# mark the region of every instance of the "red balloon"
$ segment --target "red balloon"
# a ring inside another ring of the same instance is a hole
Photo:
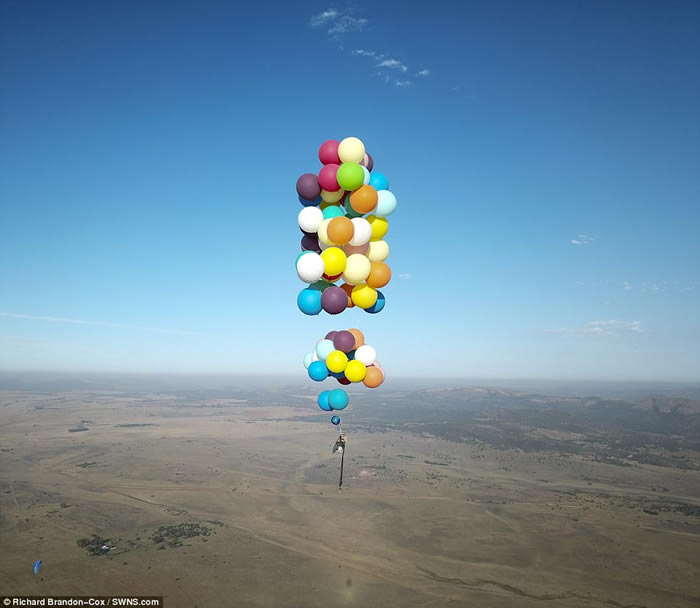
[[[338,149],[340,142],[335,140],[326,140],[321,146],[319,150],[319,160],[323,165],[332,164],[340,165],[341,161],[338,154]]]
[[[328,164],[321,168],[318,177],[318,182],[321,188],[329,192],[339,191],[340,187],[337,181],[337,173],[340,166],[336,164]]]
[[[346,377],[342,377],[337,379],[340,384],[343,385],[347,385],[351,384],[350,379],[349,381]]]

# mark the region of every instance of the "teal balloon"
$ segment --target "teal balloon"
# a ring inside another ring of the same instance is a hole
[[[324,220],[326,219],[330,219],[341,216],[343,215],[343,211],[339,206],[335,205],[330,205],[323,210],[323,216]]]
[[[330,391],[329,398],[329,404],[333,410],[341,410],[348,406],[349,400],[349,396],[344,390],[340,389],[335,389]]]
[[[328,376],[328,369],[324,361],[315,361],[311,363],[308,369],[308,373],[310,378],[315,381],[319,382],[325,380]]]
[[[315,290],[322,292],[326,289],[332,285],[333,284],[325,280],[322,279],[314,283],[309,286],[310,289]]]
[[[397,205],[397,200],[395,195],[391,192],[387,190],[378,191],[378,201],[377,206],[373,213],[377,217],[383,218],[389,216],[395,209]]]
[[[362,217],[362,214],[356,211],[350,206],[349,201],[345,208],[346,210],[346,214],[345,212],[346,217],[350,218],[351,219],[358,217]]]
[[[316,347],[316,353],[318,357],[321,361],[325,361],[328,355],[335,350],[334,344],[331,340],[325,339],[320,341]]]
[[[389,184],[387,177],[383,173],[376,173],[371,173],[369,184],[373,187],[378,191],[383,190],[388,190]]]
[[[329,403],[329,399],[330,391],[326,390],[320,393],[317,401],[320,408],[325,411],[333,411]]]

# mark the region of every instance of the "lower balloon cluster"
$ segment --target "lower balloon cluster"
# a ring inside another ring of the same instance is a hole
[[[376,351],[372,346],[365,344],[363,333],[357,329],[330,331],[325,337],[317,342],[314,350],[305,356],[304,364],[311,379],[320,382],[329,377],[334,377],[342,385],[362,382],[367,388],[376,388],[382,384],[385,378],[384,370],[376,360]],[[344,389],[323,390],[318,397],[318,406],[325,411],[344,410],[349,403],[349,396]],[[330,420],[335,425],[340,424],[340,417],[335,414]]]

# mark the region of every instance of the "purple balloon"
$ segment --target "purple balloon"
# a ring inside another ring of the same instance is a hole
[[[306,233],[301,240],[301,251],[313,251],[319,254],[321,251],[317,235],[315,234],[311,235]]]
[[[333,343],[336,349],[347,353],[353,349],[355,345],[355,339],[354,335],[350,332],[346,330],[341,331],[337,332],[333,339]]]
[[[370,154],[366,152],[367,159],[366,164],[363,158],[363,160],[360,164],[364,166],[371,172],[373,168],[374,164],[373,160]]]
[[[326,334],[325,339],[331,340],[332,341],[334,337],[338,332],[336,331],[331,331]]]
[[[309,201],[314,201],[321,193],[321,189],[319,184],[317,175],[310,173],[305,173],[298,178],[296,185],[296,189],[299,196],[303,199]]]
[[[338,314],[344,311],[347,307],[348,301],[348,297],[345,291],[339,287],[333,285],[324,290],[322,296],[322,307],[328,314]],[[353,339],[353,346],[354,344],[354,337]]]

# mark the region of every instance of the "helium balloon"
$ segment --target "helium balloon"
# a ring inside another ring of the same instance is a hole
[[[347,379],[351,382],[361,382],[365,378],[367,369],[364,363],[356,359],[348,362],[344,372]]]
[[[339,416],[335,415],[331,417],[331,420],[332,424],[336,426],[340,424],[341,420]]]
[[[350,383],[350,382],[347,378],[343,376],[342,378],[338,378],[338,382],[342,385],[349,385]]]
[[[348,137],[341,141],[338,148],[338,156],[343,163],[359,163],[364,159],[365,153],[365,147],[362,141],[355,137]]]
[[[329,403],[329,399],[330,391],[328,390],[323,390],[318,396],[317,402],[320,408],[325,411],[333,411]]]
[[[348,350],[347,355],[349,360],[353,360],[355,357],[356,350],[354,349],[349,351]]]
[[[302,199],[310,201],[316,199],[321,193],[321,189],[319,185],[317,175],[310,173],[306,173],[299,177],[296,184],[296,189],[298,194]]]
[[[328,236],[327,231],[328,226],[332,218],[323,219],[319,225],[317,235],[318,233],[319,244],[322,250],[325,249],[321,246],[325,245],[326,247],[330,246],[335,245]]]
[[[387,190],[382,190],[378,192],[378,202],[374,213],[377,217],[384,218],[390,215],[395,210],[397,203],[395,195],[391,192]]]
[[[369,243],[366,243],[362,245],[354,246],[347,244],[343,245],[343,250],[348,257],[355,254],[359,254],[365,257],[369,250]]]
[[[372,227],[366,218],[357,217],[350,220],[353,225],[353,237],[348,243],[353,246],[358,246],[366,244],[370,241],[372,234]]]
[[[365,378],[363,379],[363,383],[369,388],[376,388],[381,385],[384,380],[384,374],[375,366],[368,366],[366,372]]]
[[[316,234],[305,234],[301,240],[301,247],[302,251],[312,251],[318,253],[321,251],[319,244],[318,238]]]
[[[318,291],[322,292],[326,289],[332,285],[327,281],[326,281],[322,279],[318,281],[317,281],[311,285],[309,287],[315,290],[320,290]]]
[[[366,366],[373,365],[376,360],[376,351],[371,345],[364,344],[355,351],[355,360],[362,362]]]
[[[308,368],[313,361],[313,354],[315,353],[307,353],[304,358],[304,365],[307,370]]]
[[[328,376],[328,370],[324,361],[319,360],[312,362],[308,369],[308,373],[310,378],[316,381],[321,381],[325,380]]]
[[[312,200],[309,200],[303,199],[300,195],[298,198],[300,203],[304,206],[317,206],[321,203],[322,199],[320,195],[316,199]]]
[[[318,207],[312,206],[305,207],[298,213],[298,224],[302,231],[309,233],[316,233],[323,219],[323,212]]]
[[[384,174],[376,172],[371,174],[369,184],[373,186],[377,191],[387,190],[389,186],[388,180]]]
[[[305,315],[315,315],[319,314],[322,308],[321,301],[321,290],[310,288],[305,288],[298,294],[297,303],[299,308]]]
[[[351,220],[345,217],[339,207],[338,210],[338,215],[334,217],[328,226],[327,233],[330,240],[338,244],[344,244],[349,242],[352,238],[354,234],[354,226]]]
[[[351,193],[350,200],[350,205],[353,209],[355,211],[362,214],[370,213],[376,208],[378,197],[377,191],[370,185],[360,185],[357,189]]]
[[[354,302],[352,302],[351,295],[354,285],[353,285],[345,283],[340,286],[340,287],[346,294],[348,298],[348,308],[351,308],[355,306]]]
[[[322,167],[318,176],[318,182],[322,190],[329,192],[337,192],[340,188],[336,178],[339,167],[339,164],[329,164]]]
[[[366,161],[363,161],[363,165],[371,172],[373,171],[374,164],[372,156],[368,153],[366,155]]]
[[[365,283],[362,283],[355,286],[352,291],[351,297],[354,303],[359,307],[364,309],[373,306],[377,300],[377,290]]]
[[[347,217],[351,219],[357,218],[362,216],[362,214],[357,212],[350,206],[349,201],[348,202],[345,207],[346,211],[346,217]]]
[[[346,266],[347,258],[344,252],[339,247],[330,247],[320,254],[325,264],[325,273],[331,276],[343,273]]]
[[[365,281],[371,273],[371,263],[367,257],[359,253],[356,253],[348,256],[345,270],[342,276],[346,284],[356,285]]]
[[[325,290],[322,295],[322,307],[328,314],[338,314],[344,311],[347,307],[347,294],[339,287],[333,285]]]
[[[325,339],[333,340],[334,337],[337,333],[337,331],[331,331],[326,334]]]
[[[345,408],[349,402],[349,398],[346,392],[342,389],[334,389],[330,391],[329,398],[329,404],[333,410],[341,410]]]
[[[367,256],[372,262],[378,261],[377,262],[386,260],[389,254],[389,246],[387,242],[382,240],[370,242],[369,248]]]
[[[386,301],[384,296],[381,291],[377,290],[377,299],[376,303],[372,306],[368,308],[364,309],[366,313],[375,314],[380,312],[384,309]]]
[[[344,162],[338,170],[336,177],[340,188],[351,191],[356,189],[363,185],[364,173],[361,166],[359,164],[351,162]]]
[[[326,357],[326,364],[329,370],[334,373],[343,373],[348,363],[348,357],[343,351],[339,350],[334,350]]]
[[[323,210],[323,216],[324,220],[329,219],[339,218],[345,215],[343,211],[338,205],[330,204]],[[339,241],[335,241],[336,243],[340,243]]]
[[[367,168],[361,165],[364,174],[363,183],[364,185],[368,185],[370,182],[370,173],[367,169]]]
[[[342,188],[336,191],[330,191],[322,190],[321,193],[322,201],[330,203],[338,203],[341,199],[345,193],[345,192]]]
[[[333,339],[334,348],[341,352],[346,353],[351,350],[354,346],[355,338],[352,333],[346,330],[342,330],[337,332]]]
[[[382,239],[386,234],[389,228],[388,221],[384,218],[377,217],[376,215],[371,215],[367,217],[367,220],[370,224],[372,228],[372,234],[371,241],[377,241]]]
[[[340,142],[333,140],[326,140],[321,146],[319,150],[319,160],[323,165],[334,164],[340,165],[341,161],[338,155],[338,149]]]
[[[337,275],[331,276],[324,273],[322,276],[324,280],[328,281],[328,283],[333,284],[342,276],[342,273]],[[334,285],[328,285],[330,286],[328,287],[332,286]]]
[[[298,276],[303,282],[311,284],[314,283],[320,279],[323,273],[325,265],[323,260],[317,252],[308,251],[298,259],[296,268]]]
[[[362,332],[358,329],[353,328],[348,330],[354,337],[355,341],[353,349],[357,349],[364,344],[364,336]]]
[[[315,349],[316,353],[320,361],[325,361],[328,355],[335,350],[334,344],[332,340],[323,339],[318,342]]]
[[[383,287],[388,284],[391,278],[391,271],[389,266],[384,262],[375,261],[371,263],[371,269],[366,281],[367,284],[372,287],[377,288]]]

